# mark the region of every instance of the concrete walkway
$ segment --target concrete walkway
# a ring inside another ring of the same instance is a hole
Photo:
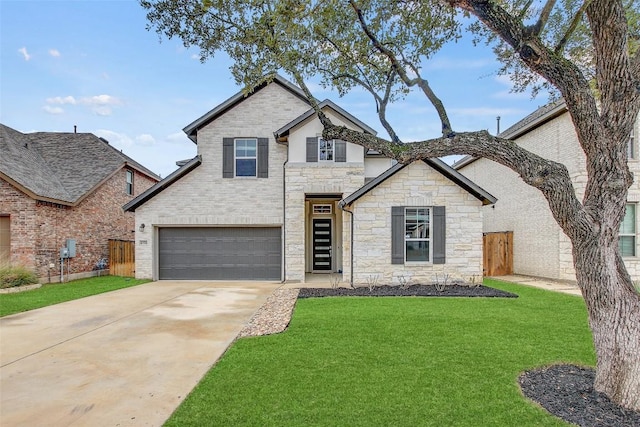
[[[224,352],[253,314],[280,284],[248,282],[182,282],[161,281],[120,290],[5,317],[0,319],[0,426],[160,426]]]
[[[561,281],[537,277],[518,275],[508,275],[506,276],[501,276],[491,277],[491,279],[500,280],[508,282],[531,286],[547,290],[570,294],[573,295],[582,296],[581,292],[576,283],[568,281]]]

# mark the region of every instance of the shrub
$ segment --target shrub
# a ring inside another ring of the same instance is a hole
[[[2,266],[0,269],[0,288],[6,288],[30,284],[34,284],[38,282],[36,274],[32,271],[22,266]]]

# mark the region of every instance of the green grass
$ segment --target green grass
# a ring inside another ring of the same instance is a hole
[[[15,293],[4,294],[0,294],[0,317],[64,302],[106,292],[128,287],[148,282],[150,281],[116,276],[102,276],[85,279],[77,280],[65,283],[44,285],[40,288],[33,290]]]
[[[470,426],[563,426],[562,421],[549,415],[521,395],[516,379],[523,370],[559,362],[594,365],[595,359],[584,303],[577,297],[488,280],[484,284],[520,294],[519,299],[475,298],[333,298],[299,300],[288,331],[278,335],[239,339],[209,372],[167,422],[167,426]]]

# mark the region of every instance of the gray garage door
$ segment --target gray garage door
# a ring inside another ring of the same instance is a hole
[[[159,279],[188,280],[281,280],[281,229],[276,227],[246,228],[202,228],[159,228]]]

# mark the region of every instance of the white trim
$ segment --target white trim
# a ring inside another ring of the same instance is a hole
[[[258,174],[258,138],[234,138],[233,154],[234,156],[234,178],[257,178]],[[255,171],[254,175],[238,175],[237,172],[238,172],[237,163],[238,160],[255,160]],[[237,145],[239,141],[249,142],[253,142],[255,145],[255,156],[237,156]]]
[[[409,265],[424,264],[431,264],[433,261],[433,210],[431,206],[410,206],[404,208],[404,222],[402,231],[404,236],[404,263]],[[429,217],[428,228],[428,238],[414,238],[408,237],[406,232],[407,218],[407,210],[418,210],[423,209],[427,211]],[[412,242],[410,241],[419,242],[428,241],[428,259],[426,260],[413,261],[407,260],[407,242]]]

